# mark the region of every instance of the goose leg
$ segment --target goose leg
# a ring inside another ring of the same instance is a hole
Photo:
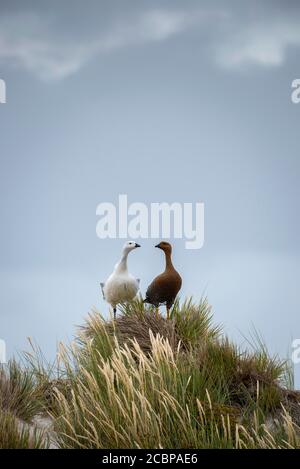
[[[116,311],[117,311],[116,307],[113,307],[113,312],[114,320],[116,320]]]
[[[170,309],[168,305],[166,307],[167,317],[168,321],[170,318]]]

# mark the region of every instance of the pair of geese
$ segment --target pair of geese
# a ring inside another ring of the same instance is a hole
[[[128,253],[141,246],[137,243],[129,240],[123,247],[122,255],[120,260],[116,265],[113,272],[108,278],[105,283],[101,283],[101,287],[104,299],[112,306],[115,320],[116,318],[116,310],[118,304],[127,302],[133,300],[137,294],[139,287],[140,279],[136,279],[128,272],[127,263]],[[156,308],[156,313],[158,316],[158,307],[162,304],[166,304],[167,318],[170,319],[170,310],[181,287],[182,280],[179,274],[175,269],[172,263],[171,257],[172,251],[172,247],[170,243],[162,241],[155,246],[163,251],[165,255],[165,271],[156,277],[148,287],[146,293],[145,303],[153,304]]]

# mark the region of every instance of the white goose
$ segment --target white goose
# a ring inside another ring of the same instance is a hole
[[[116,316],[116,308],[117,304],[132,300],[136,295],[139,289],[140,279],[136,279],[128,272],[127,265],[127,259],[129,252],[141,246],[133,241],[129,241],[124,244],[121,259],[115,266],[114,270],[105,283],[100,283],[104,300],[108,302],[112,306],[115,320]]]

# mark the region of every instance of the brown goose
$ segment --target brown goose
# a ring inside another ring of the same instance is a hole
[[[182,280],[179,274],[173,266],[171,258],[172,251],[172,247],[170,243],[166,242],[160,242],[156,247],[164,251],[166,264],[165,271],[161,274],[156,277],[149,286],[146,292],[146,297],[143,303],[148,303],[154,305],[156,308],[156,312],[158,315],[158,308],[160,304],[166,304],[167,312],[167,317],[169,320],[169,311],[174,302],[177,295],[181,287]]]

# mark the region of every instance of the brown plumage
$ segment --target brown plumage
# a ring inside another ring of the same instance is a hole
[[[164,251],[166,264],[165,271],[161,274],[156,277],[149,286],[146,292],[146,297],[144,302],[154,305],[157,309],[157,315],[158,313],[158,308],[160,304],[166,304],[167,310],[167,316],[169,319],[169,310],[173,304],[178,293],[181,287],[182,280],[179,274],[175,269],[172,263],[171,257],[172,251],[172,247],[170,243],[164,242],[160,242],[156,247]]]

